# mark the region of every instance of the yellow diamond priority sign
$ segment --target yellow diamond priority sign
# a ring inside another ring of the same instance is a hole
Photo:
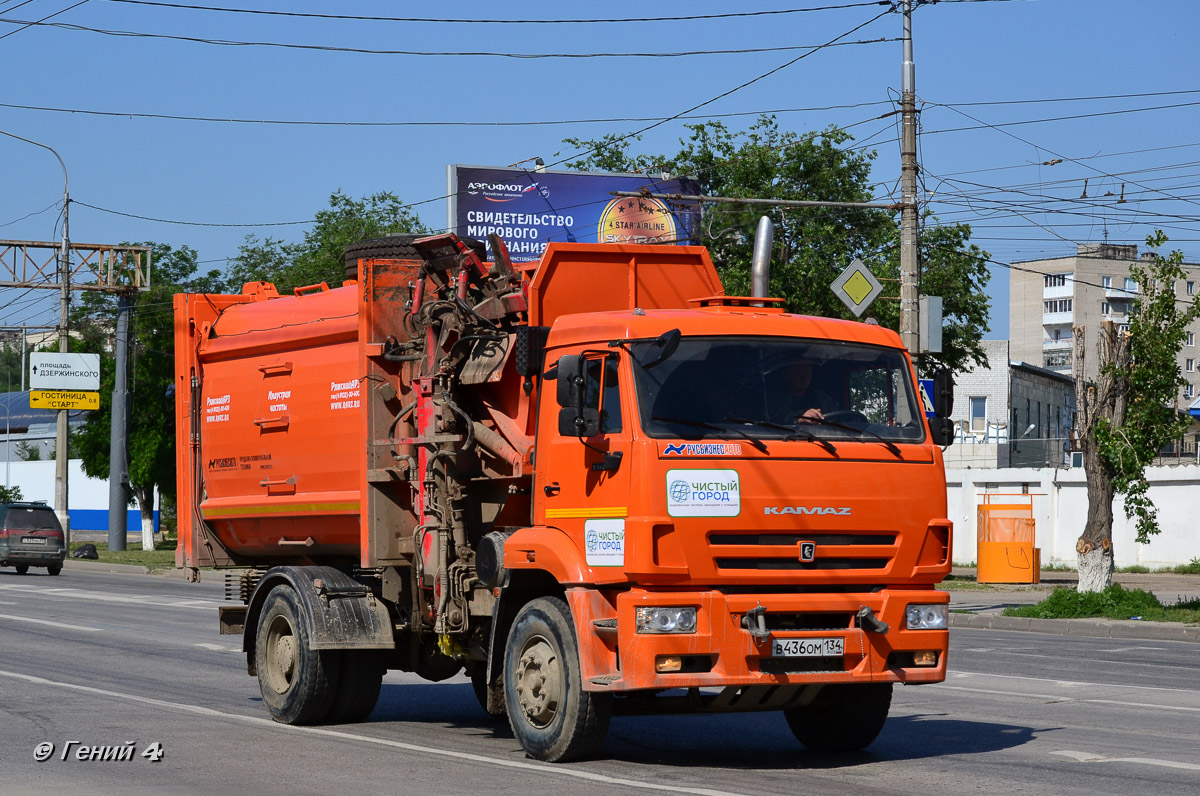
[[[831,287],[836,296],[859,318],[882,291],[882,286],[867,267],[856,257],[847,269],[832,283]]]
[[[30,404],[31,408],[54,409],[71,409],[94,410],[99,409],[99,393],[92,391],[33,390],[30,393]]]

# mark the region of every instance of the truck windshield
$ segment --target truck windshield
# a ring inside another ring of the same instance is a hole
[[[633,367],[641,425],[647,435],[655,438],[736,439],[748,432],[761,439],[806,438],[896,442],[922,442],[925,432],[907,358],[895,349],[841,342],[777,337],[683,337],[677,352],[651,369]]]

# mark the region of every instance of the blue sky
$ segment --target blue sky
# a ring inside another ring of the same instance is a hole
[[[567,24],[469,24],[322,19],[198,10],[115,0],[0,0],[0,129],[54,147],[65,161],[71,184],[71,239],[91,243],[152,240],[194,247],[211,267],[234,255],[247,233],[291,239],[302,235],[304,226],[217,226],[306,220],[338,189],[354,196],[392,190],[434,227],[444,226],[447,163],[505,165],[540,155],[549,165],[575,153],[561,139],[632,132],[653,121],[559,122],[586,119],[663,119],[697,105],[792,60],[804,50],[646,58],[514,58],[460,54],[432,56],[351,52],[347,49],[512,54],[715,51],[820,45],[884,14],[833,45],[704,107],[694,115],[747,114],[722,119],[733,129],[748,127],[757,112],[777,110],[781,126],[801,132],[842,124],[878,153],[873,175],[880,198],[896,192],[900,155],[893,106],[900,83],[900,15],[856,0],[570,4],[528,1],[411,3],[352,0],[337,3],[197,0],[199,6],[366,16],[529,19],[661,17],[843,6],[851,7],[720,19]],[[1071,253],[1080,241],[1136,242],[1160,225],[1192,261],[1200,261],[1200,55],[1193,42],[1200,12],[1190,0],[987,0],[945,1],[918,7],[913,16],[918,95],[923,103],[921,149],[925,196],[939,219],[972,223],[975,242],[1003,263]],[[56,240],[63,175],[50,152],[0,136],[0,239]],[[0,289],[0,325],[54,323],[56,297]],[[675,152],[686,121],[673,119],[645,132],[634,151]],[[1007,269],[993,267],[992,337],[1007,337]],[[251,120],[410,123],[405,126],[261,124],[148,118],[136,114]],[[185,39],[308,45],[312,49],[204,43]],[[150,221],[96,210],[86,205],[190,225]]]

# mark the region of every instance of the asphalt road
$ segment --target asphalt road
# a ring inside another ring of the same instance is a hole
[[[289,728],[270,722],[234,638],[217,635],[215,609],[224,596],[220,582],[189,584],[173,579],[67,570],[59,577],[0,570],[0,793],[361,793],[616,794],[660,791],[704,794],[881,793],[1195,794],[1200,788],[1200,646],[1194,643],[1129,641],[956,628],[952,633],[951,675],[945,684],[897,689],[889,722],[877,742],[864,753],[837,758],[802,751],[778,714],[614,718],[603,759],[558,766],[527,760],[504,725],[487,721],[463,678],[432,685],[404,675],[388,675],[379,704],[367,723],[325,728]],[[76,760],[80,745],[124,747],[132,742],[132,760]],[[55,744],[49,761],[36,762],[33,751],[42,742]],[[156,763],[141,754],[159,749],[163,756]]]

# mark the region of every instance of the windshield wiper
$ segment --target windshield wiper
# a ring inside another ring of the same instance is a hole
[[[895,444],[876,433],[865,428],[861,428],[822,418],[806,417],[804,421],[838,428],[854,432],[859,434],[871,436],[882,444],[897,457],[903,459],[903,453]]]
[[[650,421],[677,424],[717,431],[723,433],[732,431],[738,436],[750,442],[753,447],[764,453],[768,452],[767,446],[760,440],[742,429],[725,427],[704,421],[661,416],[651,416]]]
[[[728,422],[740,423],[779,430],[787,432],[787,436],[783,437],[783,441],[790,441],[798,439],[815,443],[831,454],[836,455],[836,447],[829,441],[818,437],[810,432],[799,428],[764,420],[754,420],[738,417],[725,417],[724,420]]]

